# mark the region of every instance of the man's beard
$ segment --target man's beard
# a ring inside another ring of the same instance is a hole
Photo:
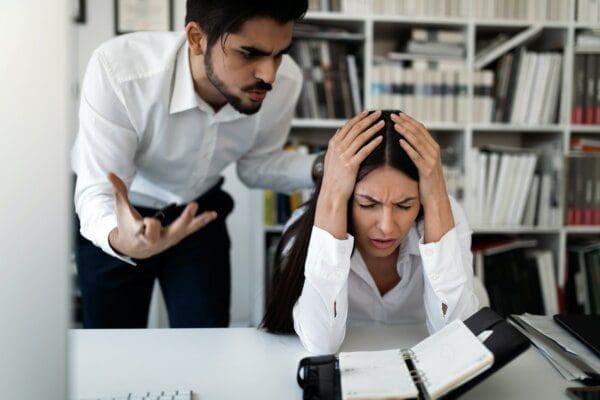
[[[204,58],[204,63],[206,75],[209,81],[225,98],[230,105],[236,110],[241,113],[249,115],[254,114],[260,110],[263,101],[257,102],[248,106],[244,105],[241,98],[233,94],[228,91],[225,84],[215,73],[212,65],[211,52],[209,49]],[[273,88],[270,84],[260,81],[258,83],[242,88],[242,91],[259,90],[264,90],[269,91]]]

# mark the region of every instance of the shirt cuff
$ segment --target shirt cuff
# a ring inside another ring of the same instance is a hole
[[[107,216],[99,221],[97,227],[96,233],[97,235],[94,241],[94,244],[102,249],[106,253],[125,262],[134,266],[138,265],[129,257],[120,255],[112,248],[109,242],[109,235],[112,230],[117,227],[116,216]]]
[[[306,261],[305,276],[310,280],[315,280],[323,282],[336,283],[342,284],[346,279],[350,268],[350,259],[354,244],[354,240],[353,236],[349,234],[347,239],[341,240],[336,238],[328,232],[316,226],[313,226],[308,249]]]
[[[447,285],[454,286],[458,283],[465,281],[464,272],[461,257],[462,259],[461,249],[459,243],[455,226],[445,234],[439,241],[425,244],[422,236],[419,241],[419,248],[422,260],[425,275],[428,279],[434,289]]]

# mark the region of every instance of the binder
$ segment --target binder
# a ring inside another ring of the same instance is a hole
[[[558,314],[553,316],[553,319],[562,326],[597,355],[600,357],[600,315],[562,315]]]
[[[491,335],[485,340],[484,345],[494,356],[493,364],[488,369],[442,396],[443,399],[455,399],[504,366],[528,348],[529,340],[492,310],[486,307],[480,310],[464,321],[465,326],[476,336],[487,330],[492,331]],[[297,373],[297,380],[299,385],[303,390],[303,400],[342,400],[339,361],[334,355],[316,357],[306,357],[300,361]],[[399,350],[409,370],[414,383],[419,392],[419,398],[429,398],[426,388],[427,375],[415,367],[415,354],[409,349]]]

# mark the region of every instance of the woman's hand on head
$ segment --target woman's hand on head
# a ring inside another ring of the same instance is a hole
[[[381,135],[373,139],[371,138],[385,126],[383,121],[373,124],[381,115],[380,111],[369,113],[364,111],[351,119],[342,127],[336,131],[335,135],[330,139],[324,161],[324,173],[321,191],[323,193],[342,197],[347,201],[353,192],[356,181],[357,173],[360,165],[382,140]]]
[[[404,113],[398,114],[392,114],[391,119],[395,123],[394,127],[397,132],[405,137],[399,140],[400,144],[417,167],[419,174],[419,188],[421,204],[427,209],[429,205],[433,205],[437,204],[441,201],[447,201],[448,197],[443,172],[440,147],[423,124]]]

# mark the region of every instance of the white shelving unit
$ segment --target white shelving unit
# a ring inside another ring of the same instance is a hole
[[[371,103],[370,92],[370,80],[374,49],[377,40],[376,33],[386,29],[409,29],[413,27],[463,30],[467,36],[465,62],[470,73],[468,77],[468,104],[466,112],[466,123],[433,123],[423,122],[437,138],[451,136],[447,139],[459,145],[460,163],[466,176],[472,166],[465,161],[465,155],[472,146],[482,144],[488,137],[507,145],[520,141],[522,137],[547,137],[560,142],[563,159],[568,154],[570,134],[600,135],[600,126],[570,125],[570,118],[575,35],[578,31],[592,26],[575,22],[575,0],[564,0],[569,2],[570,15],[568,21],[479,20],[472,16],[461,18],[385,16],[379,15],[352,15],[330,12],[308,12],[304,20],[309,23],[326,26],[331,25],[351,27],[353,31],[362,33],[365,37],[362,49],[363,100],[368,110]],[[472,110],[474,97],[473,78],[476,39],[478,32],[494,30],[515,32],[535,24],[540,26],[553,37],[559,37],[563,44],[561,48],[563,57],[558,123],[549,125],[520,125],[498,123],[480,124],[473,123]],[[561,225],[552,227],[500,226],[473,226],[475,235],[504,234],[532,236],[537,239],[540,247],[552,249],[558,268],[565,262],[567,240],[572,235],[600,235],[600,226],[568,226]],[[322,135],[323,144],[346,120],[308,119],[294,119],[292,125],[292,135],[307,133]],[[256,249],[255,265],[260,269],[265,267],[266,238],[268,234],[281,233],[283,226],[264,226],[264,201],[262,193],[258,191],[256,199],[260,212],[256,214],[256,236],[263,239],[263,245]],[[257,295],[256,316],[262,316],[262,298]],[[560,210],[564,216],[564,196],[562,196]],[[466,197],[464,202],[467,213],[470,198]],[[564,173],[560,189],[564,193]],[[264,287],[257,288],[264,293]]]

